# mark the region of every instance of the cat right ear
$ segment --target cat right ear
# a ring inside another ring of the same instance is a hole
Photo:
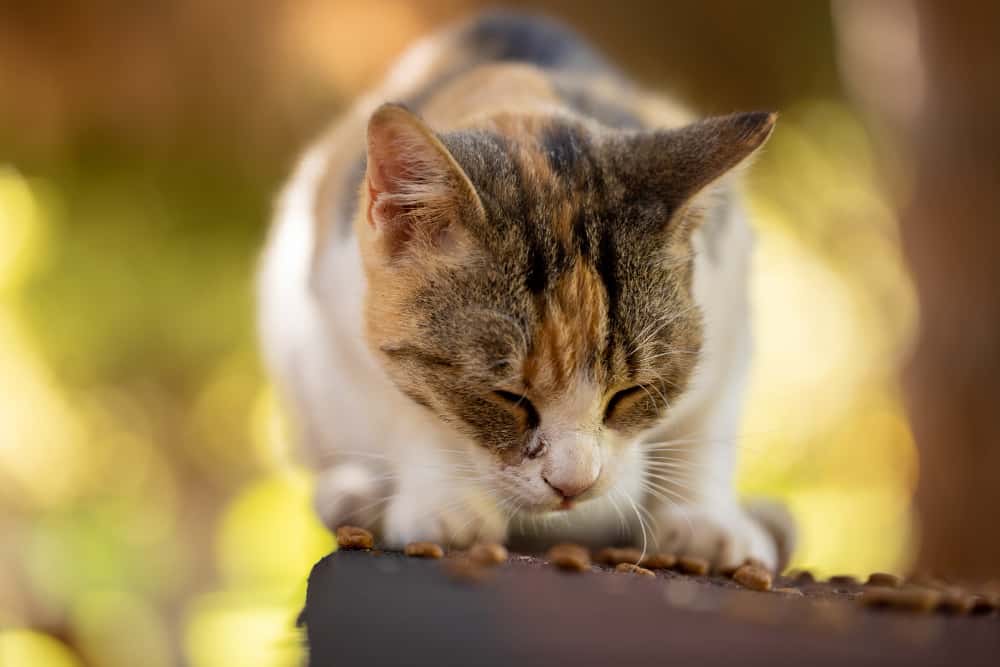
[[[431,129],[418,117],[403,107],[395,104],[384,104],[375,111],[369,120],[367,138],[367,168],[366,181],[368,200],[366,216],[384,252],[395,259],[416,247],[440,246],[459,220],[468,215],[482,215],[482,206],[474,187],[462,169]]]
[[[768,139],[775,125],[777,114],[766,112],[749,112],[709,118],[678,128],[648,134],[640,133],[630,140],[624,153],[630,162],[645,167],[638,183],[658,193],[671,210],[676,210],[685,202],[751,157]]]

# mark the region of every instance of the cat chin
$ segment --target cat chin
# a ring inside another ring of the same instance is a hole
[[[584,511],[589,507],[593,507],[600,498],[599,496],[582,500],[570,499],[559,501],[554,506],[548,506],[534,510],[531,513],[542,518],[556,518],[566,516],[569,512]]]
[[[586,513],[588,509],[608,501],[613,484],[600,484],[600,488],[594,488],[577,498],[560,498],[554,494],[540,498],[538,496],[522,497],[514,503],[519,514],[543,518],[557,518],[572,513]]]

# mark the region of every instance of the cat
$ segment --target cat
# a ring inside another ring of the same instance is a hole
[[[752,235],[738,195],[738,174],[772,133],[776,114],[753,112],[697,120],[670,99],[639,89],[573,31],[552,19],[494,11],[441,30],[410,48],[378,88],[358,100],[303,157],[280,199],[259,271],[259,324],[265,360],[309,464],[316,469],[315,509],[328,527],[349,523],[371,528],[387,549],[422,539],[461,548],[479,540],[538,545],[564,539],[592,545],[622,543],[706,558],[718,568],[733,567],[752,557],[775,569],[787,559],[793,529],[784,511],[772,504],[740,505],[733,482],[739,423],[751,354],[747,284]]]

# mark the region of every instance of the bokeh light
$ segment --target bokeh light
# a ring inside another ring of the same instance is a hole
[[[752,284],[756,357],[744,430],[739,486],[748,495],[779,495],[788,502],[800,525],[800,542],[793,565],[813,568],[820,574],[906,569],[911,543],[910,499],[916,482],[917,457],[896,384],[897,369],[915,331],[916,300],[898,249],[894,217],[876,176],[872,149],[858,120],[841,103],[809,102],[783,113],[780,129],[754,171],[752,201],[758,233]]]
[[[27,665],[42,667],[83,667],[83,663],[74,655],[72,651],[61,642],[43,633],[25,629],[5,629],[0,631],[0,664],[16,666]]]

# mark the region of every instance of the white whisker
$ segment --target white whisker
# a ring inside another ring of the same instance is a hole
[[[647,533],[644,519],[640,513],[636,504],[628,493],[622,490],[624,496],[631,506],[639,522],[642,535],[642,550],[640,560],[645,557],[647,551],[648,543]]]
[[[608,497],[619,519],[619,535],[626,535],[627,529],[625,518],[615,498],[616,493],[620,490],[616,487],[609,492]]]

